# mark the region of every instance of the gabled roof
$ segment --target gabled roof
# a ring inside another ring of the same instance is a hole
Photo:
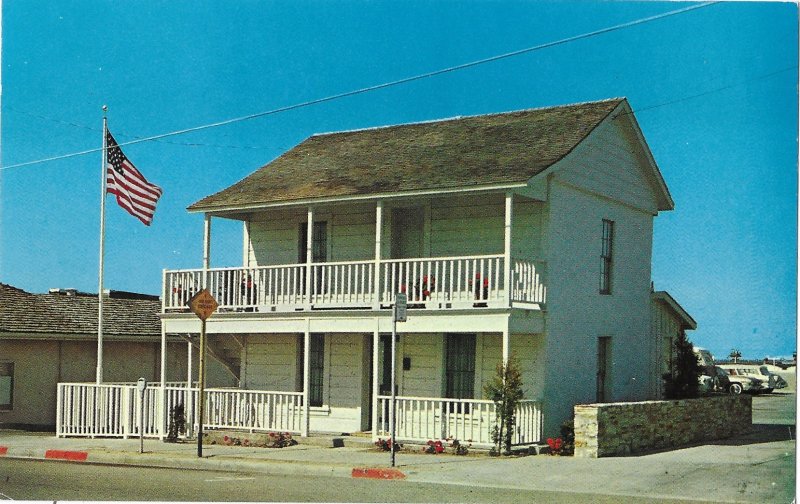
[[[684,329],[688,329],[695,330],[697,327],[697,323],[679,303],[666,291],[657,291],[651,293],[651,299],[664,303],[682,322],[681,327]]]
[[[98,302],[97,295],[66,295],[61,293],[41,294],[33,294],[0,282],[0,333],[8,333],[70,335],[97,335]],[[123,299],[108,297],[104,299],[104,314],[103,333],[111,336],[160,337],[161,332],[159,314],[161,307],[159,300],[145,299]]]
[[[566,156],[624,101],[623,97],[608,100],[496,114],[466,117],[312,136],[239,182],[188,207],[189,211],[208,212],[246,208],[305,200],[461,188],[487,188],[526,184],[529,180]]]

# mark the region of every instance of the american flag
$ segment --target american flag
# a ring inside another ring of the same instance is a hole
[[[147,226],[151,224],[158,200],[162,194],[162,189],[156,185],[149,183],[124,154],[110,132],[106,129],[107,153],[106,177],[107,193],[115,194],[117,202],[120,206]]]

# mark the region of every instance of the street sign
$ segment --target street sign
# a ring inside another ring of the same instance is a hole
[[[219,305],[212,295],[210,293],[208,289],[203,289],[195,295],[189,300],[189,306],[192,312],[194,313],[203,321],[210,317],[212,313],[216,310]]]
[[[396,297],[395,322],[407,322],[407,295],[404,293],[397,293]]]
[[[139,393],[139,420],[138,424],[140,436],[140,448],[139,452],[141,455],[144,451],[144,401],[144,397],[145,391],[147,387],[147,382],[145,378],[141,377],[137,380],[137,389]]]

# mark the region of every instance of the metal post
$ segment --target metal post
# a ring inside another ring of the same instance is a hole
[[[100,222],[99,254],[98,291],[98,331],[97,352],[96,383],[99,384],[103,382],[103,309],[104,271],[104,252],[105,230],[105,199],[107,187],[106,185],[107,147],[106,137],[107,125],[107,117],[106,119],[107,106],[103,105],[103,120],[101,174],[101,192],[100,205],[101,209]]]
[[[139,452],[140,454],[144,453],[144,404],[145,392],[143,388],[139,393],[140,404],[139,411],[139,420],[140,448]]]
[[[395,468],[396,436],[396,392],[395,388],[396,376],[396,350],[397,302],[392,306],[392,326],[391,349],[391,397],[390,418],[391,466]]]
[[[203,442],[203,428],[205,408],[205,399],[204,395],[205,383],[205,370],[206,336],[206,321],[201,319],[200,345],[199,366],[199,386],[198,409],[197,415],[198,417],[197,444],[197,456],[202,458],[203,454],[202,444]]]

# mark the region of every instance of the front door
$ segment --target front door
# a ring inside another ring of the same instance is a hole
[[[476,334],[446,334],[445,363],[445,397],[459,399],[474,399]]]
[[[407,208],[396,208],[392,210],[391,256],[395,259],[418,258],[423,256],[424,208],[420,207],[409,207]]]

